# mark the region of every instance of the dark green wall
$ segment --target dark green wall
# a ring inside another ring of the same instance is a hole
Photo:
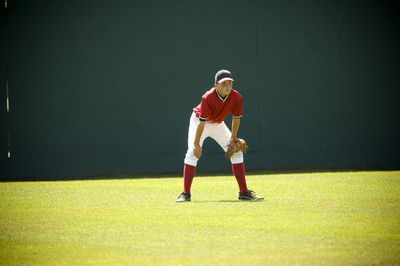
[[[0,177],[43,177],[176,172],[181,172],[186,149],[188,121],[193,107],[199,103],[201,95],[211,87],[215,72],[222,68],[230,69],[236,78],[235,87],[244,97],[244,115],[238,135],[246,139],[251,149],[245,159],[247,169],[328,168],[400,168],[400,129],[399,112],[400,62],[399,5],[386,1],[283,1],[149,1],[40,1],[10,1],[7,21],[3,10],[1,30],[0,153]],[[210,140],[205,143],[205,151],[197,169],[204,171],[228,171],[230,167],[219,147]],[[9,84],[11,110],[9,114],[5,110],[5,79]],[[7,159],[8,132],[10,132],[11,159]]]

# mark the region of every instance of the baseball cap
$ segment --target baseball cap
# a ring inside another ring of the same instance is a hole
[[[226,70],[220,70],[216,73],[215,78],[215,83],[219,83],[227,80],[235,81],[234,80],[230,71]]]

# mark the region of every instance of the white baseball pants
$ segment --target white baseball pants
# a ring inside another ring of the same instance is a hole
[[[219,123],[206,121],[204,129],[200,139],[200,145],[202,148],[205,138],[209,137],[213,138],[220,146],[226,152],[230,143],[231,132],[230,131],[224,122]],[[200,122],[199,118],[197,118],[195,113],[193,112],[191,116],[190,121],[188,136],[188,149],[185,156],[184,163],[196,167],[199,159],[193,154],[194,141],[197,129]],[[230,160],[232,164],[244,163],[243,153],[240,151],[233,154]]]

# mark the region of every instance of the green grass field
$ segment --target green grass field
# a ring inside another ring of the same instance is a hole
[[[252,265],[400,265],[400,171],[381,172],[294,173],[290,174],[247,174],[248,186],[267,199],[261,202],[242,202],[237,200],[237,184],[233,176],[195,177],[192,188],[192,203],[174,203],[182,188],[182,178],[165,178],[40,182],[0,182],[0,264],[13,265],[29,264],[40,265],[52,264],[139,265],[153,264],[162,265]]]

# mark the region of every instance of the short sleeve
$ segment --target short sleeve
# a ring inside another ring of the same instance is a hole
[[[205,121],[207,120],[210,113],[210,109],[209,104],[206,97],[202,97],[202,100],[200,106],[201,114],[200,112],[199,118],[201,121]]]

